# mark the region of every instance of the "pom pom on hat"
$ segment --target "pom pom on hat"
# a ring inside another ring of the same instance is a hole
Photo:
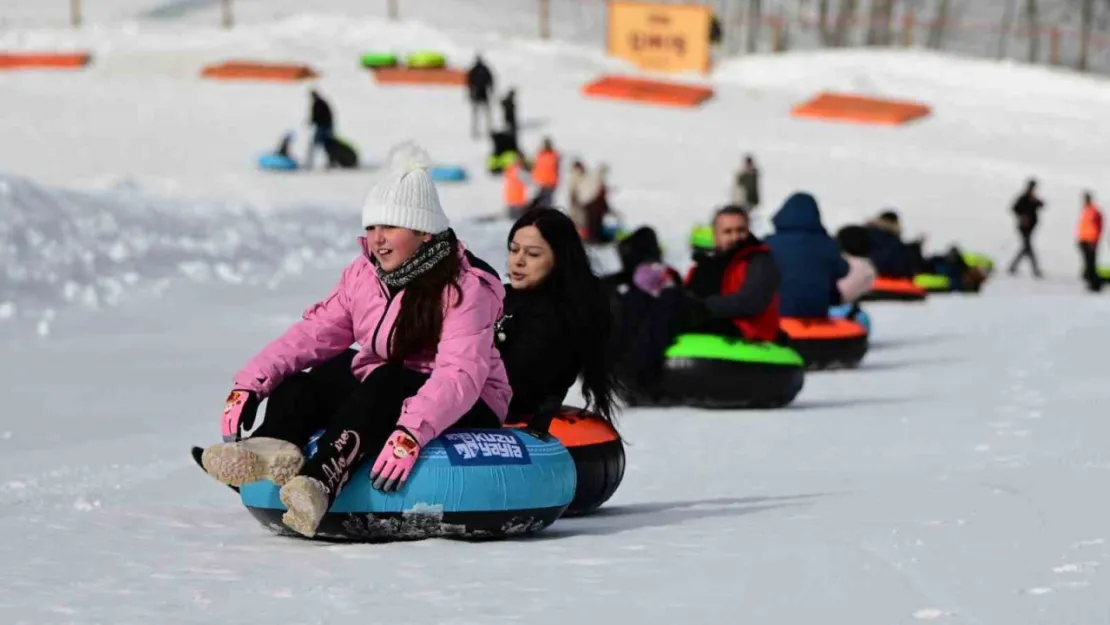
[[[431,160],[427,152],[411,140],[392,147],[387,157],[389,168],[392,172],[401,173],[412,171],[429,169],[431,165]]]
[[[409,141],[393,147],[387,156],[389,170],[369,192],[364,203],[362,214],[362,227],[381,226],[402,227],[425,233],[436,234],[449,228],[449,222],[442,208],[435,185],[428,170],[430,166],[430,158],[425,150],[413,142]]]

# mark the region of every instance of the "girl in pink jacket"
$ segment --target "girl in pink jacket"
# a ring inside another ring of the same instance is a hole
[[[377,454],[369,475],[375,489],[398,490],[411,472],[422,447],[449,427],[501,427],[512,396],[505,369],[494,343],[494,325],[501,314],[504,289],[495,272],[464,249],[450,230],[422,151],[413,146],[395,154],[393,170],[370,191],[362,212],[366,236],[358,238],[363,252],[346,269],[328,296],[305,311],[301,320],[257,354],[237,374],[222,417],[225,442],[205,449],[202,466],[218,480],[233,487],[267,478],[282,486],[279,497],[288,509],[282,521],[292,529],[310,538],[345,483],[367,476],[350,474],[368,454]],[[246,439],[239,440],[252,423],[260,400],[269,397],[265,418]],[[321,427],[316,456],[306,461],[301,450]]]

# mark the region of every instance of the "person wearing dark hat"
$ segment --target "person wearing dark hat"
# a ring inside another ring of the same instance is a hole
[[[489,103],[490,96],[494,90],[494,76],[490,69],[485,63],[481,55],[476,55],[474,64],[467,73],[467,81],[469,101],[471,106],[471,127],[472,137],[477,140],[480,136],[478,128],[479,109],[483,110],[486,123],[486,133],[493,132],[492,115]]]
[[[335,127],[334,115],[331,107],[327,101],[321,96],[319,92],[314,89],[310,91],[311,106],[309,123],[313,128],[313,138],[308,150],[304,165],[306,169],[312,169],[316,148],[318,147],[324,150],[326,155],[328,150],[328,142],[334,139]],[[329,156],[329,164],[331,164],[331,157]]]

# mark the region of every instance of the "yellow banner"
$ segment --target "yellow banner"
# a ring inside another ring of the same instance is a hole
[[[708,73],[710,64],[710,28],[712,12],[708,6],[616,1],[609,2],[608,23],[608,54],[629,60],[642,69],[669,72],[695,71]]]

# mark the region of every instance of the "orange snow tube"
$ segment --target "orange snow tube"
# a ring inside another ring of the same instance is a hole
[[[243,80],[289,82],[310,79],[319,76],[312,68],[303,65],[244,61],[229,61],[215,65],[206,66],[202,72],[202,77],[223,80]]]
[[[588,96],[635,101],[679,107],[696,107],[714,95],[713,89],[701,86],[662,81],[616,76],[604,76],[584,86],[582,92]]]
[[[783,317],[780,321],[780,328],[790,338],[790,346],[801,355],[806,364],[807,369],[827,369],[847,367],[856,367],[868,351],[868,332],[862,325],[852,320],[839,318],[803,318]]]
[[[822,92],[814,98],[795,107],[791,113],[794,117],[883,125],[901,125],[928,115],[932,112],[929,106],[914,102],[827,92]]]
[[[591,513],[610,499],[622,482],[625,469],[625,453],[622,439],[612,425],[592,413],[575,407],[564,406],[552,420],[547,431],[566,447],[574,461],[577,475],[577,484],[574,498],[565,512],[565,516],[577,516]],[[526,416],[522,422],[507,423],[506,427],[525,427],[530,420]]]
[[[88,64],[91,58],[89,54],[85,52],[75,53],[0,53],[0,70],[25,69],[72,69],[81,68]]]
[[[878,277],[874,280],[871,291],[862,297],[859,301],[894,301],[917,302],[924,301],[928,293],[925,289],[915,285],[912,279]]]

